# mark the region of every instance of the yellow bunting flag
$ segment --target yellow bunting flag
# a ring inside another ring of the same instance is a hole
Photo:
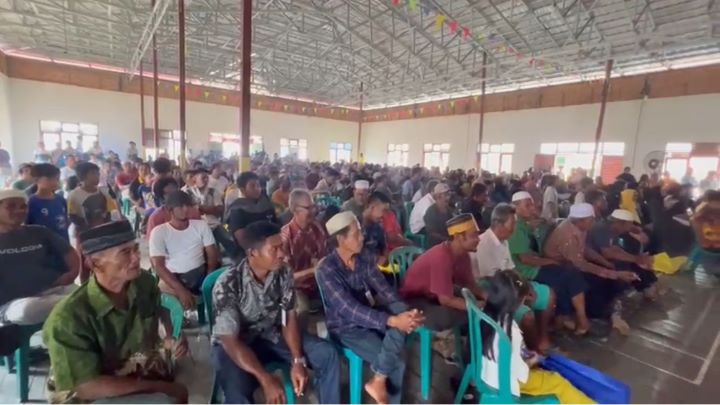
[[[179,92],[180,86],[177,84],[173,86],[175,92]]]
[[[227,95],[222,95],[222,100],[223,102],[227,101]]]
[[[287,112],[289,110],[289,106],[287,105],[283,105],[283,110]]]
[[[436,17],[435,25],[436,29],[441,29],[444,23],[446,18],[444,15],[440,14],[439,13]]]
[[[408,0],[408,7],[410,11],[414,11],[416,9],[417,5],[417,0]]]
[[[207,99],[209,98],[210,94],[210,92],[208,91],[204,91],[204,98]]]

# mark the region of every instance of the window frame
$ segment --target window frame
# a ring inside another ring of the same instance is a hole
[[[54,149],[54,145],[59,142],[61,146],[64,150],[66,141],[70,140],[73,147],[77,149],[78,143],[80,144],[83,152],[85,153],[92,148],[95,142],[100,140],[100,133],[98,123],[80,122],[65,122],[57,120],[39,120],[39,140],[44,143],[46,150],[50,151]],[[52,128],[48,128],[42,124],[50,124],[52,123],[58,124]],[[58,138],[48,141],[47,136],[55,136]],[[94,127],[94,131],[88,130]],[[74,139],[70,139],[71,135]]]

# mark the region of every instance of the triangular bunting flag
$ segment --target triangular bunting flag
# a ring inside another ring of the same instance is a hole
[[[417,0],[408,0],[408,7],[410,11],[414,11],[416,9],[417,5]]]
[[[435,25],[436,29],[441,29],[444,23],[446,18],[444,15],[440,14],[439,13],[436,17]]]

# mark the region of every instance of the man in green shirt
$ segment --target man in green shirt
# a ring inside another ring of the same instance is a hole
[[[51,402],[156,403],[187,403],[188,393],[183,385],[172,382],[173,376],[171,353],[174,345],[175,358],[187,353],[187,342],[182,338],[176,341],[172,340],[172,326],[167,312],[160,304],[160,292],[153,277],[140,269],[140,255],[131,226],[126,222],[113,222],[89,229],[80,235],[80,244],[93,272],[90,280],[57,305],[48,318],[43,328],[44,340],[49,349],[52,371],[48,384]],[[167,337],[163,341],[158,334],[158,325],[161,320]]]
[[[562,265],[554,260],[540,256],[541,246],[530,223],[538,219],[537,213],[532,197],[528,192],[521,191],[515,193],[512,197],[512,202],[515,207],[516,215],[516,226],[508,242],[511,255],[516,268],[525,278],[548,286],[555,291],[557,298],[557,315],[569,327],[574,329],[577,334],[586,334],[590,327],[585,308],[585,292],[587,285],[580,271]],[[568,318],[575,311],[575,323],[571,322]]]
[[[18,171],[19,178],[12,183],[12,189],[19,190],[23,191],[34,184],[34,180],[31,174],[32,163],[24,163],[19,166]]]

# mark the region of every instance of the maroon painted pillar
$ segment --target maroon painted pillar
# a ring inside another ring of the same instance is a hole
[[[184,0],[178,0],[178,19],[179,49],[179,93],[180,145],[179,164],[181,168],[185,169],[186,165],[186,142],[187,138],[186,127],[186,77],[185,54],[185,13]]]
[[[485,100],[486,90],[486,72],[487,56],[487,52],[483,52],[481,76],[482,81],[481,85],[480,106],[479,128],[478,139],[478,145],[476,151],[477,161],[477,165],[478,175],[481,171],[481,158],[482,154],[481,149],[483,141],[484,125]]]
[[[595,146],[590,174],[591,179],[595,177],[595,168],[596,160],[598,155],[603,126],[607,100],[609,91],[610,79],[613,64],[613,60],[611,59],[606,62],[605,75],[601,98],[601,105],[599,117],[595,135]]]
[[[159,152],[159,111],[158,88],[158,67],[157,52],[156,35],[153,33],[152,42],[153,83],[153,146],[155,151],[153,158],[157,159]],[[155,0],[152,0],[151,6],[154,8],[155,4]]]
[[[241,142],[240,171],[246,171],[250,169],[250,158],[249,154],[250,134],[250,110],[251,96],[250,92],[251,72],[252,27],[252,0],[243,0],[242,14],[242,38],[241,61],[241,79],[240,88],[241,92],[240,109],[240,130]]]
[[[140,90],[139,89],[140,97],[140,106],[141,112],[140,110],[141,130],[141,147],[144,146],[145,132],[145,111],[144,92],[145,94],[144,87],[144,71],[143,62],[141,59],[139,66]]]
[[[361,149],[362,134],[363,114],[364,92],[364,83],[361,81],[360,88],[359,114],[358,125],[357,149],[358,151],[357,158],[358,162],[362,160],[361,164],[364,163],[364,159],[361,159],[362,152]]]

